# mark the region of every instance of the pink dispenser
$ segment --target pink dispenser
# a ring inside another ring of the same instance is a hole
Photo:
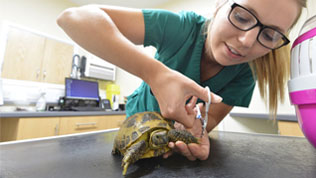
[[[294,42],[291,51],[291,79],[288,83],[290,98],[291,102],[295,107],[296,115],[298,119],[299,124],[305,136],[316,149],[316,15],[306,21],[303,26],[298,37]]]

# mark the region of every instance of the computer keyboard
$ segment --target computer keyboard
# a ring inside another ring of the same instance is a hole
[[[75,107],[71,107],[71,110],[76,111],[105,111],[105,109],[104,108],[96,107],[91,107],[81,106],[77,106]]]

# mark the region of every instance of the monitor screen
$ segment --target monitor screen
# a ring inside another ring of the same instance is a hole
[[[99,100],[98,82],[97,84],[97,82],[82,80],[70,78],[66,78],[65,80],[65,84],[66,98],[86,99]]]

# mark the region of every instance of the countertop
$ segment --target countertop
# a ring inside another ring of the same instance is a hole
[[[305,138],[258,134],[250,134],[216,131],[210,133],[211,150],[209,158],[204,161],[190,161],[180,155],[176,154],[167,159],[164,159],[160,157],[140,160],[129,167],[126,177],[130,178],[137,177],[190,177],[203,178],[201,177],[225,178],[314,178],[316,174],[316,150],[308,142]],[[103,178],[107,177],[111,178],[122,177],[121,158],[123,157],[111,155],[112,145],[117,130],[106,131],[42,139],[10,142],[0,144],[1,155],[0,160],[0,178],[13,178],[17,177],[30,178],[85,178],[89,177],[94,178]]]
[[[49,111],[39,112],[21,111],[17,111],[15,112],[1,112],[0,114],[0,118],[19,118],[38,117],[58,117],[77,116],[89,116],[108,115],[125,115],[125,111]]]
[[[1,112],[0,114],[0,118],[14,118],[43,117],[58,117],[77,116],[88,116],[109,115],[125,115],[125,111],[46,111],[42,112],[22,111],[16,111],[14,112]],[[232,117],[251,118],[268,120],[270,115],[266,114],[262,114],[244,113],[237,113],[231,112],[230,115]],[[277,115],[276,120],[297,122],[297,119],[295,115],[279,115],[281,114]]]
[[[230,116],[233,117],[246,118],[263,119],[267,120],[270,119],[270,115],[269,114],[259,113],[244,113],[230,112]],[[279,121],[285,121],[294,122],[298,122],[297,118],[295,114],[277,114],[275,119]]]

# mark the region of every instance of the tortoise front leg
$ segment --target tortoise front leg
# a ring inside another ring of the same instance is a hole
[[[186,130],[183,130],[173,129],[168,132],[169,143],[170,142],[182,141],[187,144],[192,143],[199,143],[198,139],[191,134],[191,133]]]
[[[137,161],[145,152],[147,147],[147,143],[143,140],[140,141],[134,144],[129,148],[126,151],[122,160],[122,164],[123,170],[122,174],[125,175],[127,171],[128,166],[133,163]]]

